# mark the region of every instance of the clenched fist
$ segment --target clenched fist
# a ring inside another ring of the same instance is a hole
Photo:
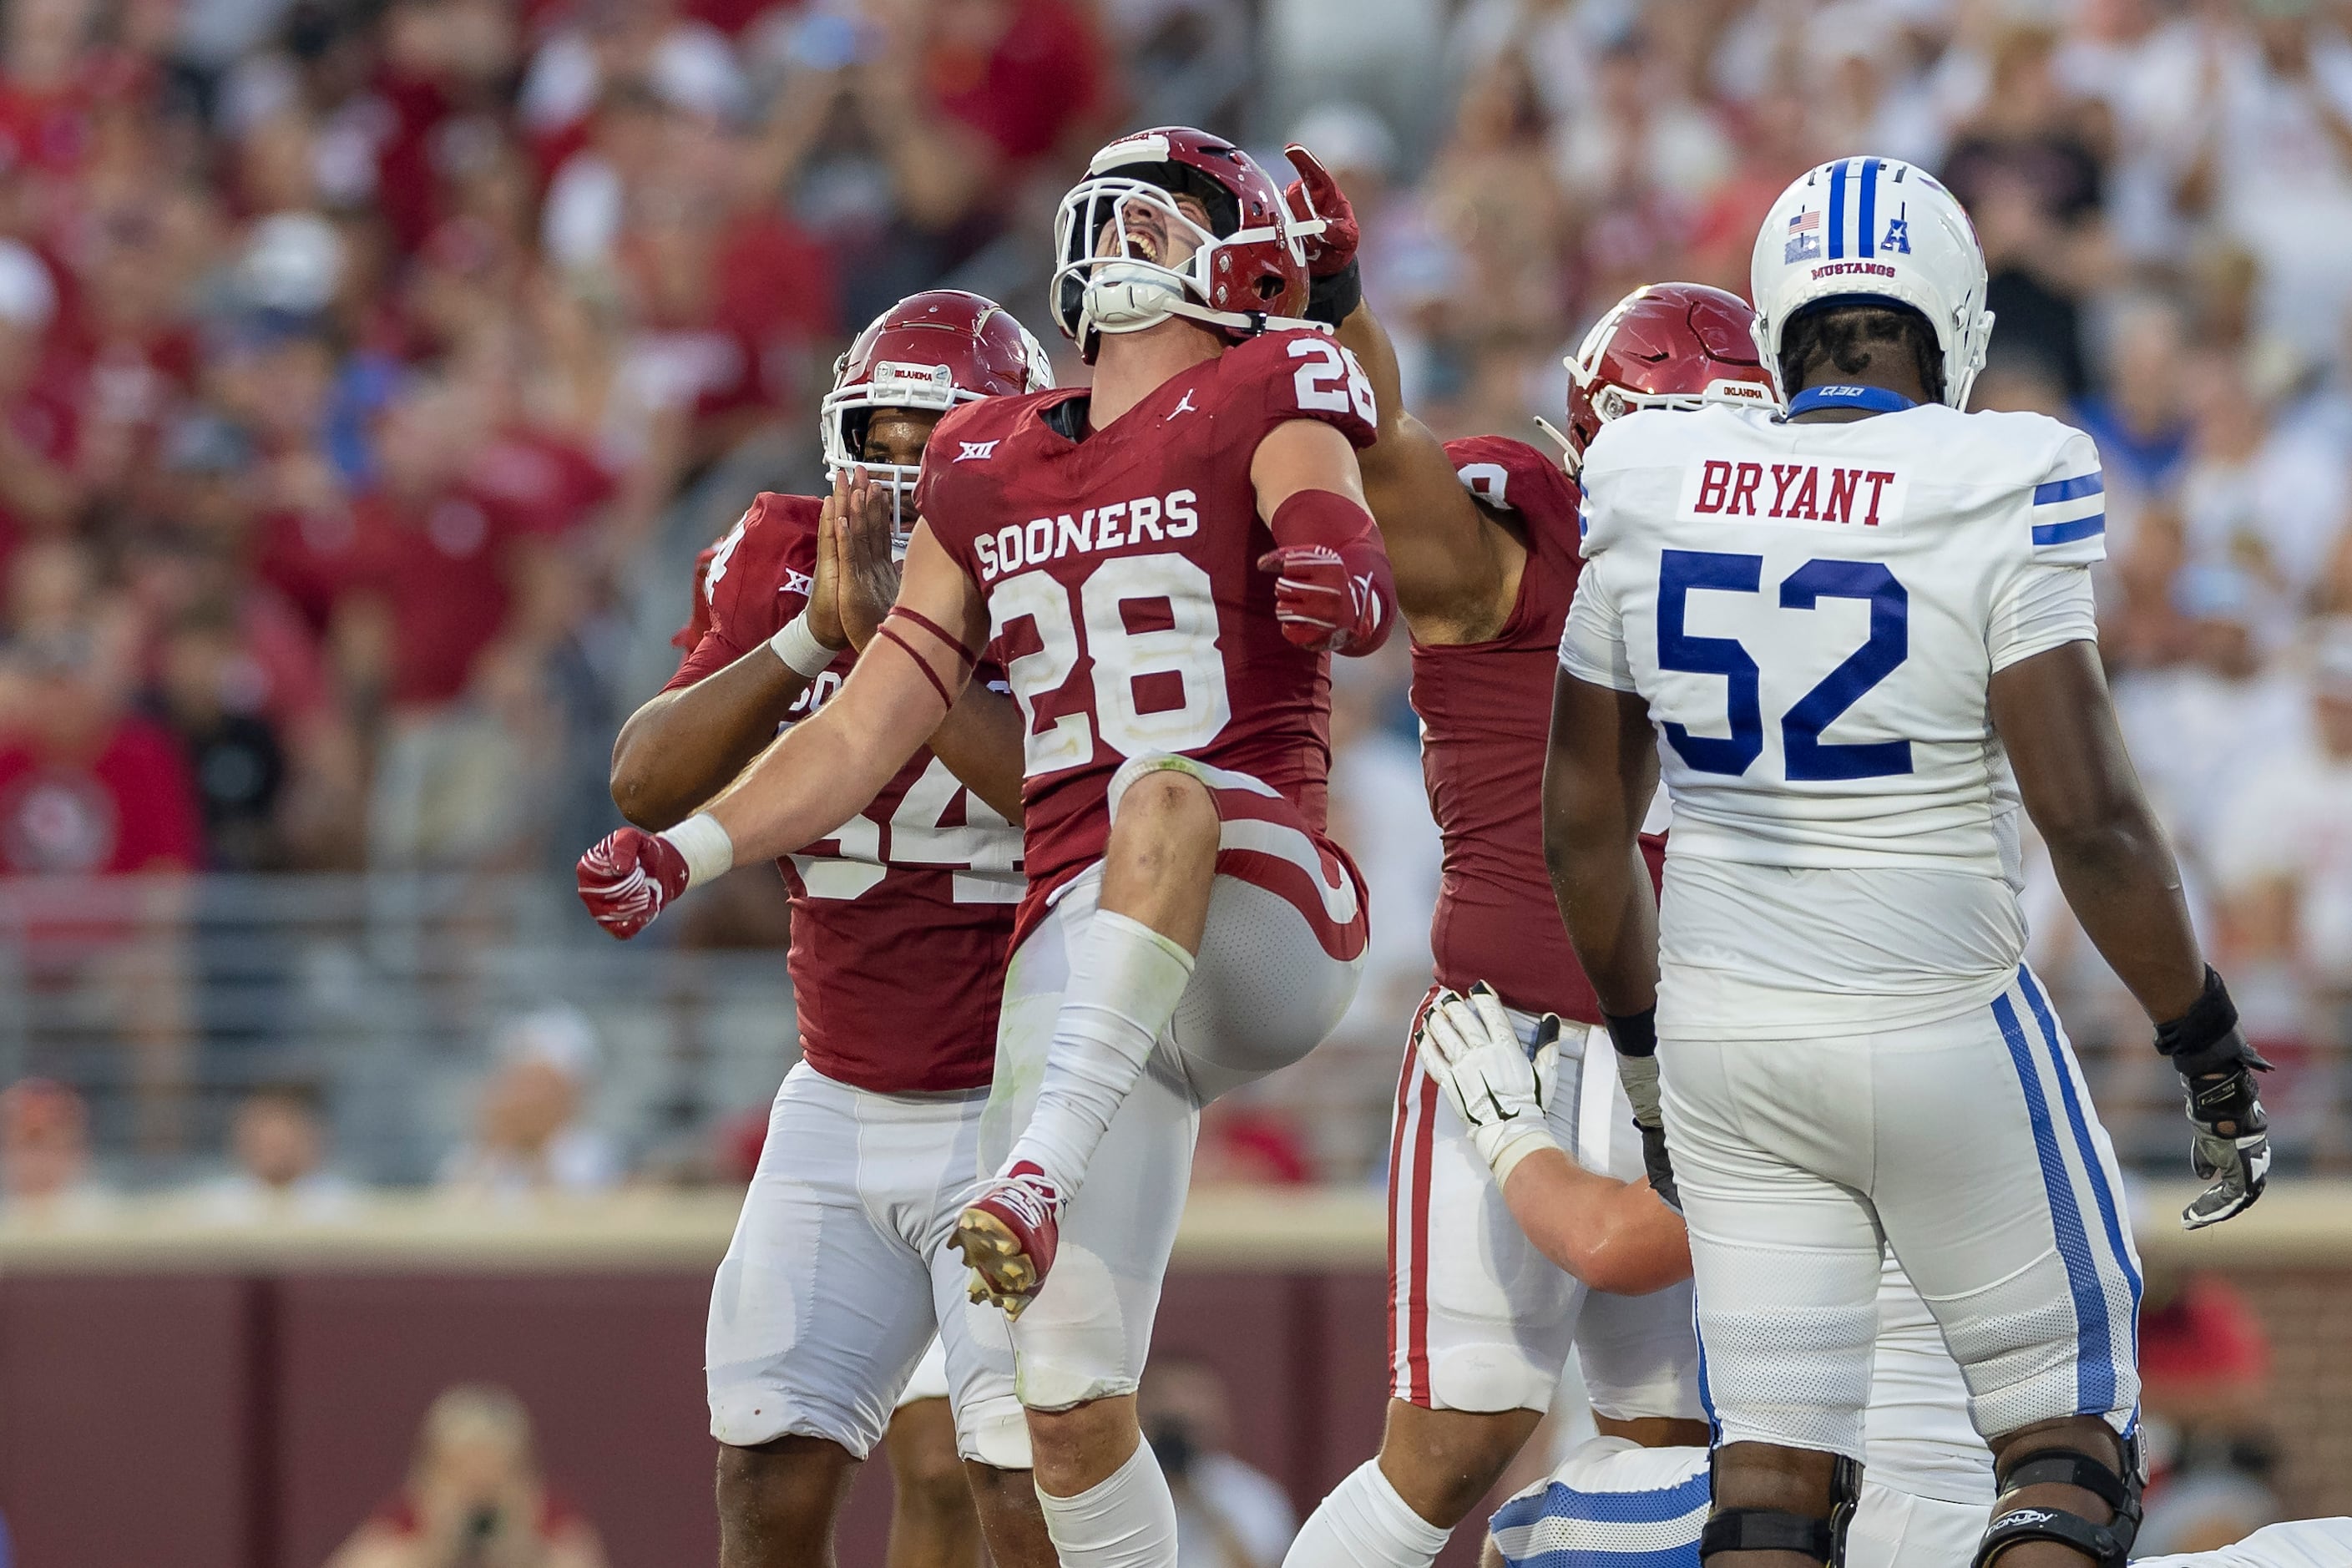
[[[1316,651],[1347,653],[1376,647],[1385,637],[1383,605],[1373,577],[1351,573],[1340,552],[1323,544],[1293,544],[1266,552],[1257,563],[1259,569],[1277,574],[1276,605],[1282,634],[1295,645]]]
[[[689,876],[686,857],[667,839],[633,826],[615,831],[582,856],[576,866],[576,884],[580,898],[596,921],[616,939],[625,940],[638,933],[688,887]]]

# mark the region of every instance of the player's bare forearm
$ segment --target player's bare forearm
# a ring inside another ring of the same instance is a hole
[[[609,782],[614,802],[631,824],[651,830],[667,828],[684,819],[740,773],[772,739],[809,682],[762,645],[695,685],[657,694],[630,716],[615,741]]]
[[[1017,704],[1008,696],[975,679],[967,685],[929,743],[955,776],[1007,821],[1017,825],[1023,818],[1024,745],[1024,721]]]
[[[840,690],[813,716],[773,742],[707,809],[731,840],[735,866],[777,858],[828,836],[869,803],[935,731],[942,710],[934,687],[915,667],[915,656],[879,641],[857,664]]]
[[[2175,858],[2125,749],[2095,644],[2078,640],[2020,661],[1992,677],[1989,700],[1993,725],[2009,755],[2026,809],[2048,845],[2062,892],[2094,944],[2155,1022],[2186,1014],[2203,992],[2205,963],[2187,908]]]
[[[1415,637],[1425,642],[1448,643],[1485,640],[1508,614],[1505,590],[1516,588],[1515,570],[1525,551],[1462,485],[1440,438],[1402,406],[1395,353],[1387,334],[1368,306],[1360,305],[1339,328],[1339,340],[1357,354],[1372,384],[1379,415],[1379,440],[1359,455],[1364,495],[1391,555],[1400,607]]]
[[[1687,1234],[1682,1220],[1643,1183],[1628,1184],[1582,1169],[1558,1150],[1544,1149],[1524,1158],[1512,1170],[1503,1190],[1507,1205],[1532,1244],[1550,1260],[1593,1289],[1626,1295],[1645,1294],[1679,1282],[1691,1275]]]
[[[1543,789],[1544,841],[1547,864],[1560,915],[1605,1013],[1619,1016],[1637,1016],[1654,1005],[1657,973],[1656,905],[1638,840],[1641,823],[1656,787],[1657,760],[1647,709],[1638,695],[1587,683],[1562,670],[1558,679]]]
[[[919,748],[933,737],[964,689],[971,669],[971,649],[986,635],[986,616],[971,581],[919,523],[908,554],[897,607],[858,659],[845,685],[814,714],[770,747],[708,810],[728,834],[738,866],[791,852],[828,835],[866,805]]]

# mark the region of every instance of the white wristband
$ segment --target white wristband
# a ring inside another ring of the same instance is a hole
[[[804,610],[772,637],[767,645],[786,666],[805,679],[814,679],[830,667],[841,651],[827,647],[818,640],[809,628],[807,614]]]
[[[1501,1137],[1486,1140],[1479,1152],[1487,1158],[1498,1191],[1505,1186],[1511,1173],[1524,1159],[1544,1149],[1559,1150],[1559,1143],[1547,1129],[1539,1124],[1512,1128]]]
[[[658,835],[677,849],[688,866],[688,889],[709,882],[734,868],[734,845],[725,827],[707,813],[698,813]]]

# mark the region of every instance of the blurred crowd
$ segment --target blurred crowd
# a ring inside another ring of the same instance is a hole
[[[845,325],[969,259],[1011,219],[1033,165],[1087,139],[1106,67],[1096,21],[1057,0],[892,0],[845,8],[669,0],[31,0],[8,7],[0,38],[0,568],[7,645],[0,713],[0,871],[21,874],[211,869],[488,868],[533,864],[560,824],[526,803],[564,794],[568,731],[610,738],[636,584],[656,561],[664,509],[725,454],[803,428]]]
[[[1052,200],[1111,132],[1180,118],[1241,133],[1272,167],[1294,136],[1335,167],[1364,219],[1366,293],[1398,338],[1410,403],[1442,434],[1519,434],[1562,405],[1561,353],[1629,286],[1675,277],[1742,289],[1756,224],[1786,181],[1823,157],[1881,152],[1937,170],[1969,205],[1988,251],[1999,326],[1979,401],[2060,414],[2097,436],[2107,470],[2105,644],[2133,751],[2177,836],[2199,916],[2279,1075],[2267,1086],[2289,1169],[2352,1165],[2345,1058],[2352,954],[2352,26],[2344,0],[17,0],[0,13],[0,877],[194,870],[549,873],[606,826],[603,760],[617,721],[659,680],[692,554],[758,489],[814,482],[814,404],[846,332],[904,292],[946,279],[988,290],[1040,327]],[[1376,962],[1339,1045],[1213,1125],[1206,1170],[1264,1182],[1378,1175],[1399,1026],[1423,982],[1436,868],[1399,656],[1339,671],[1334,812],[1375,885]],[[172,946],[184,908],[13,957],[45,985],[112,988],[150,1150],[187,1136],[158,1106],[209,1068],[210,973]],[[2068,1005],[2130,1160],[2174,1162],[2179,1131],[2142,1032],[2037,875],[2036,956]],[[322,1067],[284,1085],[249,1076],[228,1136],[268,1145],[342,1089]],[[30,1103],[107,1088],[34,1042],[0,1061]],[[505,1023],[479,1012],[461,1027],[488,1126]],[[543,1167],[610,1181],[644,1157],[622,1144],[537,1152]],[[492,1191],[520,1179],[505,1155],[460,1151],[446,1173]],[[696,1168],[731,1168],[725,1126]],[[549,1115],[514,1092],[509,1123]]]

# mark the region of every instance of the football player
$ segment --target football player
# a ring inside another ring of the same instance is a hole
[[[1101,150],[1059,208],[1054,313],[1095,368],[1092,388],[973,403],[941,422],[915,495],[919,516],[896,606],[839,697],[769,752],[709,809],[656,837],[625,832],[599,854],[631,870],[629,923],[741,859],[794,848],[835,828],[952,709],[984,644],[1001,650],[1024,722],[1024,852],[1030,880],[1006,973],[990,1148],[1006,1150],[998,1178],[968,1207],[956,1234],[979,1294],[1009,1310],[1044,1510],[1061,1561],[1074,1568],[1174,1563],[1175,1508],[1133,1412],[1136,1387],[1183,1199],[1199,1105],[1306,1054],[1338,1019],[1353,993],[1367,933],[1360,877],[1324,831],[1328,656],[1376,650],[1396,618],[1387,560],[1364,500],[1354,450],[1372,441],[1377,411],[1361,367],[1325,333],[1277,326],[1305,303],[1304,239],[1265,171],[1228,142],[1181,127],[1128,136]]]
[[[1429,800],[1444,840],[1444,873],[1430,933],[1439,993],[1491,983],[1490,1005],[1530,1045],[1544,1016],[1568,1020],[1552,1043],[1562,1079],[1599,1089],[1602,1134],[1617,1072],[1597,1026],[1601,1014],[1562,931],[1541,860],[1540,784],[1559,639],[1580,571],[1575,466],[1598,424],[1633,407],[1770,401],[1773,392],[1747,331],[1748,307],[1718,290],[1675,283],[1637,292],[1596,325],[1576,358],[1563,464],[1522,441],[1490,436],[1442,443],[1400,405],[1394,352],[1356,284],[1355,221],[1343,195],[1304,149],[1288,149],[1303,177],[1286,193],[1296,215],[1326,224],[1308,249],[1314,289],[1308,314],[1331,320],[1372,379],[1381,438],[1360,456],[1366,493],[1385,538],[1408,630]],[[1620,1140],[1614,1171],[1572,1088],[1552,1100],[1545,1140],[1559,1145],[1558,1180],[1582,1176],[1569,1252],[1550,1252],[1513,1224],[1499,1164],[1491,1174],[1480,1131],[1408,1048],[1400,1079],[1391,1165],[1391,1397],[1381,1454],[1345,1479],[1308,1520],[1287,1556],[1288,1568],[1425,1568],[1538,1426],[1573,1343],[1602,1430],[1654,1442],[1704,1443],[1682,1222],[1654,1194],[1575,1168],[1640,1178],[1640,1151]]]
[[[2117,1202],[2121,1177],[2063,1032],[2021,956],[2016,811],[2033,816],[2077,918],[2154,1021],[2158,1047],[2182,1074],[2203,1192],[2183,1216],[2191,1228],[2228,1218],[2260,1197],[2269,1160],[2252,1052],[2189,922],[2171,852],[2125,756],[2098,661],[2088,567],[2102,555],[2101,474],[2088,437],[2041,415],[1962,412],[1990,330],[1983,256],[1961,207],[1931,176],[1894,159],[1828,163],[1795,182],[1771,210],[1752,258],[1758,344],[1786,396],[1786,415],[1719,406],[1666,418],[1643,410],[1603,426],[1585,453],[1585,571],[1566,629],[1546,783],[1546,842],[1562,909],[1622,1057],[1653,1060],[1695,1263],[1703,1384],[1715,1426],[1713,1506],[1701,1552],[1717,1568],[1834,1563],[1857,1496],[1884,1251],[1902,1261],[1968,1379],[1971,1421],[1991,1447],[2000,1498],[1976,1562],[2123,1563],[2139,1516],[2134,1331],[2140,1272]],[[1636,839],[1662,759],[1675,816],[1663,910],[1650,899]]]
[[[1578,1167],[1560,1144],[1553,1114],[1556,1069],[1546,1049],[1530,1056],[1518,1026],[1483,986],[1465,996],[1442,988],[1423,1012],[1416,1046],[1423,1068],[1464,1122],[1536,1251],[1574,1274],[1598,1256],[1623,1268],[1626,1254],[1660,1270],[1687,1259],[1686,1246],[1669,1250],[1632,1201],[1649,1192]],[[1994,1500],[1991,1463],[1968,1418],[1966,1387],[1931,1314],[1891,1257],[1881,1270],[1865,1444],[1869,1468],[1845,1547],[1844,1568],[1954,1568],[1972,1555]],[[1510,1500],[1490,1522],[1490,1536],[1514,1567],[1556,1552],[1661,1549],[1657,1565],[1696,1563],[1707,1499],[1705,1424],[1612,1422],[1595,1415],[1601,1436],[1574,1453],[1554,1476]],[[1580,1153],[1605,1146],[1612,1129],[1615,1073],[1588,1069],[1580,1092],[1582,1111],[1599,1108],[1601,1123],[1579,1116]],[[1653,1492],[1638,1520],[1607,1499],[1627,1491]],[[1686,1350],[1693,1342],[1686,1317],[1671,1325]],[[1548,1018],[1538,1023],[1538,1039],[1559,1027]],[[1359,1562],[1391,1561],[1360,1550]]]
[[[1303,1530],[1289,1563],[1425,1563],[1517,1452],[1545,1406],[1571,1335],[1602,1432],[1652,1443],[1704,1443],[1686,1302],[1584,1293],[1684,1279],[1682,1223],[1645,1192],[1585,1171],[1607,1172],[1612,1056],[1588,1057],[1581,1027],[1601,1016],[1560,929],[1540,860],[1538,788],[1559,638],[1576,576],[1574,471],[1600,424],[1636,408],[1772,402],[1744,300],[1701,285],[1666,284],[1636,290],[1598,321],[1572,358],[1562,469],[1523,443],[1493,437],[1438,444],[1395,405],[1392,353],[1349,275],[1353,215],[1304,149],[1292,148],[1294,211],[1323,213],[1330,226],[1310,255],[1318,308],[1335,313],[1383,400],[1382,441],[1362,456],[1368,494],[1388,538],[1413,649],[1432,806],[1446,837],[1447,873],[1432,932],[1441,982],[1430,1002],[1489,969],[1523,1005],[1480,996],[1480,1014],[1509,1018],[1522,1042],[1547,1026],[1536,1011],[1567,1012],[1558,1072],[1578,1071],[1583,1093],[1546,1096],[1543,1120],[1493,1116],[1493,1086],[1465,1094],[1430,1060],[1425,1003],[1401,1089],[1391,1180],[1391,1407],[1381,1455],[1342,1484]],[[1953,1464],[1933,1437],[1971,1438],[1963,1417],[1874,1426],[1873,1456],[1900,1492],[1874,1486],[1868,1527],[1916,1550],[1979,1531],[1990,1493],[1980,1453]],[[1905,1326],[1925,1316],[1897,1270],[1890,1270],[1882,1391],[1910,1388]],[[1641,1151],[1620,1146],[1615,1175],[1638,1176]],[[1948,1356],[1927,1372],[1957,1385]],[[1575,1113],[1598,1102],[1601,1121]],[[1463,627],[1462,606],[1485,609]]]
[[[1024,884],[1019,868],[1017,712],[982,680],[875,794],[825,839],[777,861],[793,897],[790,957],[803,1059],[785,1077],[732,1243],[718,1274],[709,1319],[707,1379],[718,1441],[721,1561],[730,1568],[828,1562],[834,1515],[851,1470],[885,1435],[903,1502],[942,1466],[925,1457],[938,1442],[939,1405],[892,1419],[901,1390],[953,1395],[950,1452],[961,1452],[990,1545],[1000,1563],[1050,1564],[1013,1384],[1010,1352],[996,1315],[971,1312],[942,1248],[977,1173],[977,1136],[991,1073],[1005,946]],[[905,500],[932,427],[953,407],[1051,385],[1039,345],[1013,317],[986,299],[946,289],[906,299],[866,328],[836,365],[835,385],[821,405],[822,447],[835,490],[819,498],[762,494],[700,563],[687,654],[668,686],[631,717],[616,742],[612,775],[615,803],[641,827],[661,828],[684,817],[840,690],[888,596],[850,547],[877,539],[886,560],[894,516],[908,529]],[[610,925],[610,894],[630,872],[591,856],[581,879]],[[894,1527],[895,1552],[933,1551],[943,1560],[960,1539],[952,1514],[927,1544]],[[833,1310],[810,1311],[812,1292],[823,1290]]]

